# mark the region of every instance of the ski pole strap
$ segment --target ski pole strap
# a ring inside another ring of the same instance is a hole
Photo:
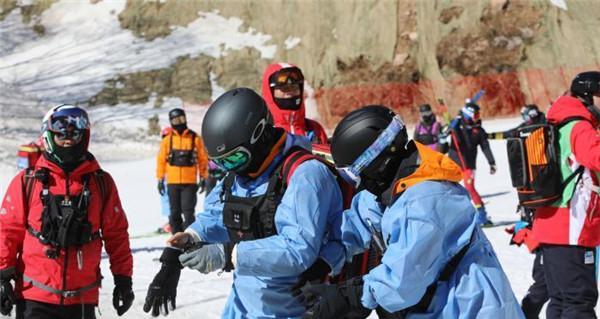
[[[379,250],[379,251],[382,256],[386,251],[387,249],[386,244],[382,237],[382,234],[378,231],[376,230],[371,221],[370,218],[366,218],[366,221],[373,238],[375,245]]]
[[[100,286],[101,282],[101,278],[92,283],[88,285],[75,290],[61,290],[53,288],[34,280],[26,275],[23,275],[23,281],[31,284],[35,287],[48,292],[61,296],[65,298],[70,298],[78,296],[82,293],[91,290]]]

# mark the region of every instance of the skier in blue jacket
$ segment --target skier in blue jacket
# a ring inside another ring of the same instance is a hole
[[[342,238],[349,254],[354,254],[368,247],[373,239],[384,252],[381,264],[361,278],[355,278],[338,285],[320,284],[304,287],[302,296],[309,307],[305,318],[341,318],[350,310],[367,312],[379,306],[400,318],[511,318],[524,318],[507,279],[491,246],[478,224],[475,211],[465,189],[457,183],[462,179],[460,168],[452,160],[420,144],[408,140],[404,124],[391,110],[382,106],[369,106],[350,113],[338,125],[333,135],[332,154],[337,167],[344,179],[365,190],[355,196],[351,208],[343,213]]]
[[[300,318],[306,309],[291,293],[301,274],[321,259],[333,273],[340,270],[345,260],[344,248],[339,240],[342,208],[342,195],[334,174],[327,166],[298,147],[310,147],[303,138],[288,134],[282,129],[273,127],[268,110],[263,99],[250,89],[238,88],[225,93],[212,104],[204,118],[202,134],[210,159],[229,173],[207,196],[203,212],[199,213],[195,222],[184,232],[176,234],[167,241],[172,247],[166,248],[161,259],[163,266],[150,286],[144,309],[158,315],[160,310],[167,311],[167,303],[175,306],[176,287],[172,283],[183,265],[205,273],[225,269],[235,269],[232,290],[221,318]],[[303,154],[312,158],[299,163],[285,181],[286,164],[293,154]],[[201,248],[182,254],[181,249],[204,244]],[[337,223],[338,242],[327,242],[336,237],[331,233]],[[236,243],[232,251],[227,251],[221,243]]]

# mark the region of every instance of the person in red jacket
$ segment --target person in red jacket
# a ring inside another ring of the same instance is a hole
[[[301,70],[297,66],[286,63],[275,63],[268,66],[263,75],[262,94],[273,117],[275,126],[280,127],[293,134],[307,136],[312,144],[328,144],[327,139],[327,135],[323,127],[318,122],[305,117],[304,90],[304,77]]]
[[[540,243],[540,249],[550,303],[547,308],[547,318],[576,318],[581,319],[596,318],[594,308],[597,302],[598,294],[595,272],[596,253],[594,248],[600,244],[600,136],[598,132],[600,120],[600,110],[597,106],[600,102],[600,72],[595,71],[581,73],[573,79],[569,93],[556,99],[547,114],[548,122],[558,127],[560,169],[564,187],[562,197],[551,205],[536,209],[532,229],[534,239]]]
[[[116,186],[110,175],[102,170],[92,154],[87,151],[90,137],[89,119],[84,109],[70,105],[61,105],[51,109],[44,117],[42,131],[46,150],[33,169],[22,170],[12,180],[6,192],[0,211],[0,314],[9,316],[15,303],[17,310],[17,318],[52,319],[95,318],[95,308],[98,303],[101,280],[100,263],[103,243],[109,258],[114,280],[113,305],[119,317],[128,310],[134,299],[132,284],[133,257],[130,250],[127,219],[120,202]]]

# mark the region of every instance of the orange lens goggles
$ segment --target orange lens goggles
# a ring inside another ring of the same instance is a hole
[[[299,69],[295,68],[289,68],[287,69],[283,69],[276,72],[270,76],[270,82],[269,80],[270,87],[274,87],[293,84],[302,84],[304,80],[303,76]]]

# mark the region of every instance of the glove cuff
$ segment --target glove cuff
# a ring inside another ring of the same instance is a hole
[[[113,275],[113,277],[114,283],[116,287],[125,287],[131,289],[132,287],[132,278],[128,276],[118,275]]]
[[[368,309],[362,305],[361,301],[363,293],[363,281],[362,277],[356,277],[349,280],[344,283],[342,287],[341,292],[346,298],[349,304],[352,308],[367,311]]]
[[[0,272],[0,281],[8,281],[14,279],[16,276],[16,271],[15,267],[8,267],[10,268],[1,269]]]
[[[172,247],[165,247],[159,260],[165,265],[172,266],[176,266],[180,268],[184,268],[179,260],[179,256],[183,253],[182,250]]]

